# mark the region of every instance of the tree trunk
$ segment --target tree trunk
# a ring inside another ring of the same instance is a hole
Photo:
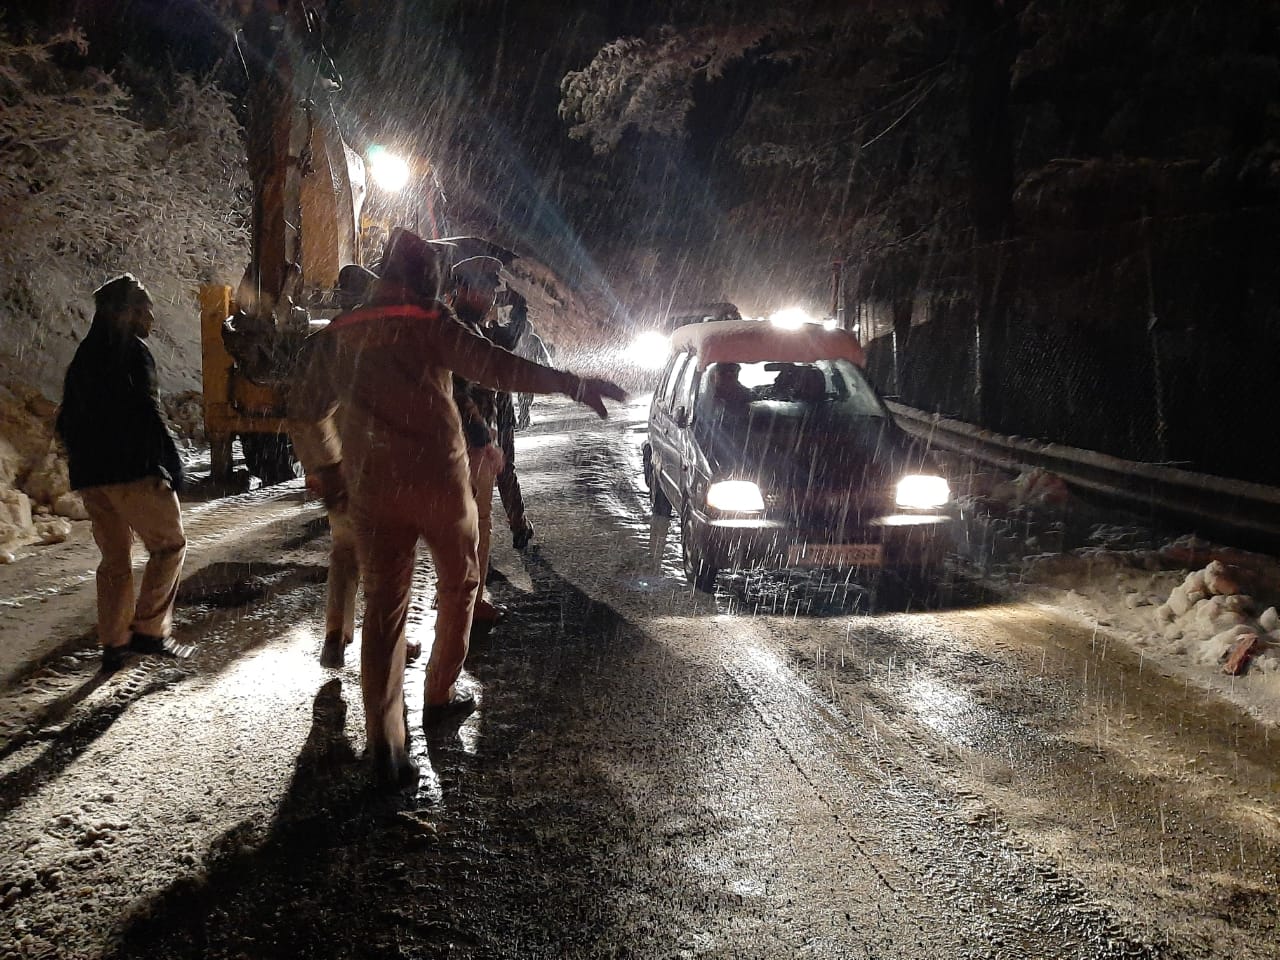
[[[893,301],[892,308],[893,336],[893,387],[894,393],[908,402],[906,384],[905,371],[908,341],[913,313],[914,300],[906,297],[898,297]]]
[[[1002,370],[1006,361],[1009,315],[1009,295],[1014,283],[1013,254],[1009,242],[1012,236],[1013,153],[1009,104],[1012,69],[1017,53],[1017,17],[1022,4],[1011,0],[957,0],[963,23],[963,48],[968,62],[969,204],[974,237],[974,279],[975,341],[979,353],[975,360],[975,400],[981,424],[996,430],[1007,425],[1002,393]]]

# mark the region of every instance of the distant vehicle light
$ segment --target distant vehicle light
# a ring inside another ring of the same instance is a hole
[[[775,312],[769,317],[769,321],[775,326],[785,329],[798,329],[805,324],[814,322],[812,317],[801,307],[789,307]]]
[[[657,370],[663,367],[669,354],[670,346],[670,337],[657,331],[646,331],[637,335],[626,352],[628,359],[641,368],[649,370]]]
[[[410,177],[410,169],[408,163],[401,157],[380,146],[370,147],[368,154],[370,175],[376,185],[381,189],[391,193],[399,192],[406,186]]]
[[[898,506],[915,509],[926,509],[940,507],[950,500],[950,491],[948,483],[943,477],[932,475],[907,475],[898,483],[896,491],[896,502]]]
[[[938,525],[947,522],[947,518],[935,515],[905,514],[895,514],[883,517],[875,518],[870,521],[870,526],[893,527],[921,527]]]
[[[764,505],[760,488],[752,481],[728,480],[712,483],[708,489],[706,500],[708,506],[714,509],[727,512],[758,512],[763,510]]]

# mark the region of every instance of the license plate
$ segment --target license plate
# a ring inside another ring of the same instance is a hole
[[[882,544],[792,544],[789,549],[789,564],[795,566],[880,566],[882,562]]]

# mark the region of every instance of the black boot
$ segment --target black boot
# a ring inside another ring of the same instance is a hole
[[[419,776],[419,767],[402,751],[392,751],[389,745],[377,745],[370,752],[371,773],[374,786],[379,789],[390,790],[403,788],[416,783]]]
[[[113,673],[125,665],[132,653],[130,646],[126,645],[103,647],[101,653],[101,662],[100,669],[102,673]]]

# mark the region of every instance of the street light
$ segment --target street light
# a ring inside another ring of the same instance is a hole
[[[410,177],[410,167],[404,159],[381,146],[375,145],[369,149],[368,154],[370,176],[375,184],[381,189],[389,193],[396,193],[405,187]]]

